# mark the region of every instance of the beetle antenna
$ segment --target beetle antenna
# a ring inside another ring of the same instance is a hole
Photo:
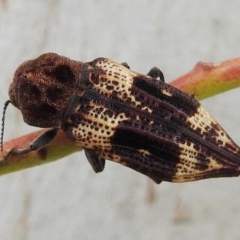
[[[10,100],[7,100],[4,105],[3,112],[2,121],[1,136],[0,143],[1,149],[1,153],[3,150],[3,138],[4,130],[5,120],[6,110],[10,102]]]

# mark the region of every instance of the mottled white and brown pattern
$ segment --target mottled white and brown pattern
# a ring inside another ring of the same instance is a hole
[[[87,63],[78,62],[50,53],[45,54],[34,60],[29,61],[20,66],[15,74],[14,80],[10,87],[10,101],[22,112],[24,120],[31,125],[42,127],[50,127],[56,129],[63,129],[69,137],[75,141],[77,145],[85,150],[87,157],[96,173],[103,170],[105,159],[111,160],[122,164],[148,176],[158,183],[162,181],[185,182],[214,177],[233,176],[239,175],[240,157],[240,152],[239,148],[221,127],[200,104],[195,98],[149,75],[140,74],[131,70],[126,66],[104,58],[99,58]]]

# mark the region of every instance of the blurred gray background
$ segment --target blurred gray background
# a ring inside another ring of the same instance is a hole
[[[0,177],[0,239],[38,240],[43,239],[99,239],[132,240],[159,239],[163,240],[182,239],[203,239],[207,240],[240,239],[239,219],[240,215],[240,178],[214,179],[182,184],[164,183],[152,186],[146,177],[120,165],[108,161],[104,173],[94,174],[83,153],[79,152],[65,159],[43,166]],[[120,62],[126,61],[134,70],[145,73],[153,66],[158,66],[163,70],[167,83],[190,70],[198,61],[217,62],[240,56],[240,1],[236,0],[229,1],[219,0],[154,0],[110,1],[92,0],[86,1],[74,0],[70,1],[66,0],[0,0],[0,50],[1,106],[8,97],[8,87],[16,68],[22,61],[33,58],[44,52],[54,52],[84,61],[89,61],[101,56],[110,58]],[[236,142],[240,144],[239,112],[240,88],[201,102],[225,128]],[[35,128],[25,125],[20,114],[14,107],[9,107],[5,127],[5,140],[33,131]],[[152,195],[152,190],[156,193],[152,203],[146,200]]]

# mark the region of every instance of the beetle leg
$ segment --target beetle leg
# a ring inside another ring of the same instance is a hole
[[[149,178],[152,179],[156,184],[160,184],[163,180],[159,178],[151,177]]]
[[[95,151],[91,149],[84,149],[85,154],[87,158],[87,159],[95,172],[97,173],[103,171],[104,169],[105,163],[105,159],[99,157]]]
[[[165,82],[164,76],[162,71],[158,68],[156,67],[152,67],[154,68],[151,68],[149,72],[148,71],[147,75],[152,77],[153,78],[158,78],[163,82]]]
[[[128,63],[124,62],[120,64],[122,65],[128,69],[130,69],[130,65],[129,67]]]
[[[52,128],[43,133],[33,140],[27,147],[23,148],[14,148],[10,150],[4,158],[5,161],[8,157],[16,155],[23,155],[33,151],[37,151],[42,149],[54,139],[57,133],[58,129],[56,128]]]

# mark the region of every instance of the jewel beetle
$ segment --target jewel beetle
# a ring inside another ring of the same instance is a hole
[[[9,102],[21,111],[24,120],[27,124],[42,128],[48,128],[48,130],[33,141],[31,145],[25,148],[14,148],[5,157],[16,154],[23,154],[41,149],[54,139],[58,130],[62,129],[68,138],[72,139],[80,147],[84,150],[87,158],[95,172],[103,171],[105,164],[105,159],[111,160],[133,169],[151,178],[158,184],[162,181],[179,182],[192,181],[214,177],[239,176],[240,154],[240,149],[217,122],[210,115],[193,96],[187,94],[164,82],[163,73],[157,68],[151,69],[148,74],[141,74],[132,70],[125,63],[121,64],[106,58],[98,58],[90,62],[80,62],[52,53],[46,53],[33,60],[29,60],[20,65],[16,71],[9,89]]]

